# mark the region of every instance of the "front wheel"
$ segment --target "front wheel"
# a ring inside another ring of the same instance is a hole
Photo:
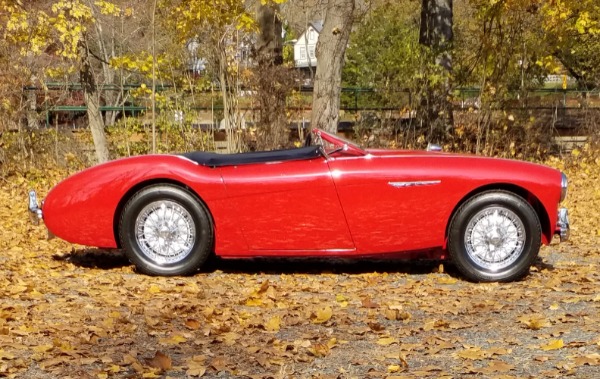
[[[541,245],[541,229],[538,217],[531,205],[523,199],[511,193],[503,191],[489,191],[478,195],[469,200],[461,206],[452,219],[449,230],[448,248],[451,259],[460,272],[468,279],[481,282],[500,281],[506,282],[519,279],[528,273],[530,267],[537,256]]]
[[[186,275],[193,273],[206,261],[212,249],[213,233],[212,223],[207,211],[203,205],[194,195],[179,187],[168,185],[154,185],[142,189],[131,198],[124,208],[119,225],[120,240],[127,256],[140,272],[151,275],[161,275],[165,276]]]

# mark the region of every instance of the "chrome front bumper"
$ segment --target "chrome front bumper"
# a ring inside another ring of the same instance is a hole
[[[558,216],[557,223],[555,231],[555,234],[559,235],[561,242],[568,241],[570,234],[570,227],[568,215],[568,210],[565,208],[560,208],[558,211]]]
[[[39,220],[43,219],[43,216],[42,209],[38,204],[36,192],[32,189],[29,193],[29,201],[28,208],[30,219],[34,225],[39,225]]]

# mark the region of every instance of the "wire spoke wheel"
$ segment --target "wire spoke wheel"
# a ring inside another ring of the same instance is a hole
[[[130,261],[134,263],[139,271],[151,275],[163,275],[168,276],[193,274],[206,261],[212,250],[214,237],[212,221],[206,208],[199,198],[185,189],[173,185],[160,184],[149,186],[140,190],[128,201],[121,215],[119,226],[119,233],[122,246]]]
[[[480,282],[501,281],[511,281],[519,279],[527,274],[531,265],[537,256],[541,245],[541,225],[537,214],[533,207],[523,198],[513,193],[500,190],[492,190],[476,195],[462,204],[452,217],[448,233],[448,249],[451,260],[462,275],[471,280]]]
[[[492,207],[483,210],[476,214],[470,221],[467,226],[464,241],[467,253],[472,260],[480,266],[493,271],[500,270],[509,266],[516,261],[523,252],[526,236],[525,229],[523,223],[516,214],[508,209],[501,207]]]
[[[166,264],[179,262],[187,257],[192,250],[196,236],[195,229],[195,224],[190,213],[178,203],[168,200],[161,200],[149,204],[143,208],[135,222],[135,237],[143,253],[150,259],[159,264]]]

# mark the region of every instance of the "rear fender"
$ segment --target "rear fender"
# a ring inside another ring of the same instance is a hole
[[[224,186],[218,170],[198,165],[189,160],[175,156],[162,155],[149,155],[122,159],[95,166],[65,179],[50,191],[44,201],[44,221],[49,230],[58,237],[67,241],[84,245],[114,248],[119,247],[115,236],[115,218],[122,208],[124,199],[143,184],[169,181],[187,187],[207,204],[212,200],[218,200],[226,197]]]

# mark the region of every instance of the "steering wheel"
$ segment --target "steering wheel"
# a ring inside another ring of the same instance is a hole
[[[306,138],[305,136],[304,147],[308,147],[311,146],[312,142],[312,133],[310,130],[307,134]]]
[[[315,132],[317,133],[310,133],[313,134],[313,142],[312,140],[313,145],[319,146],[323,149],[325,148],[325,144],[324,143],[321,135],[319,131]]]
[[[313,133],[311,130],[307,135],[305,139],[304,145],[305,147],[312,146],[319,146],[324,147],[324,143],[320,133]]]

